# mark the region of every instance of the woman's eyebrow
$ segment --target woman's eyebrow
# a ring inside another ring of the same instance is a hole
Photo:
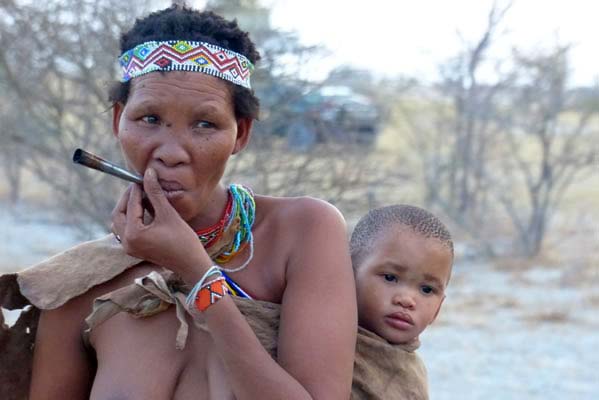
[[[193,107],[193,112],[197,113],[210,114],[218,114],[220,108],[216,105],[208,103],[203,103]]]

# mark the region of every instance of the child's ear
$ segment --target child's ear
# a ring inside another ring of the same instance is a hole
[[[430,326],[436,319],[438,315],[442,305],[446,297],[445,294],[438,305],[437,309],[432,319],[429,323]]]

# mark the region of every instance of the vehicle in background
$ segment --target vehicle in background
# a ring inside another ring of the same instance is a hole
[[[274,134],[285,136],[291,149],[305,151],[320,143],[353,143],[371,145],[374,141],[378,131],[380,116],[379,110],[372,100],[365,96],[357,93],[348,86],[322,86],[304,93],[300,91],[277,89],[280,93],[268,93],[265,100],[270,100],[271,107],[276,107],[276,121],[270,121],[271,129]]]
[[[356,93],[350,88],[346,86],[323,86],[305,95],[293,107],[296,112],[288,127],[287,134],[289,146],[294,149],[307,150],[319,143],[344,143],[373,144],[378,130],[379,114],[377,108],[371,100],[365,96]]]

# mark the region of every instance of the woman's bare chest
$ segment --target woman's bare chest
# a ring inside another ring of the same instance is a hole
[[[179,351],[175,345],[179,322],[176,317],[173,306],[157,315],[146,318],[136,318],[124,313],[118,314],[97,327],[90,337],[96,353],[98,366],[91,397],[93,399],[125,398],[130,399],[234,399],[223,366],[212,346],[212,339],[207,332],[194,328],[190,329],[185,348]]]

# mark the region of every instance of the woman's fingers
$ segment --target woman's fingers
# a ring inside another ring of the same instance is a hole
[[[131,184],[123,194],[117,203],[112,213],[112,230],[115,236],[119,236],[123,234],[125,225],[126,224],[127,206],[132,188]]]
[[[126,214],[127,208],[127,204],[129,197],[129,195],[131,191],[134,184],[131,184],[126,190],[120,198],[116,205],[115,206],[112,213],[112,217],[119,213]]]
[[[129,226],[137,228],[144,226],[143,220],[144,212],[142,204],[142,190],[140,186],[136,184],[134,184],[130,192],[129,198],[127,204],[127,208],[126,221]]]
[[[158,219],[162,216],[168,218],[174,209],[166,197],[163,190],[158,181],[157,175],[155,170],[149,167],[145,172],[143,181],[144,183],[144,190],[154,210],[154,218]]]

